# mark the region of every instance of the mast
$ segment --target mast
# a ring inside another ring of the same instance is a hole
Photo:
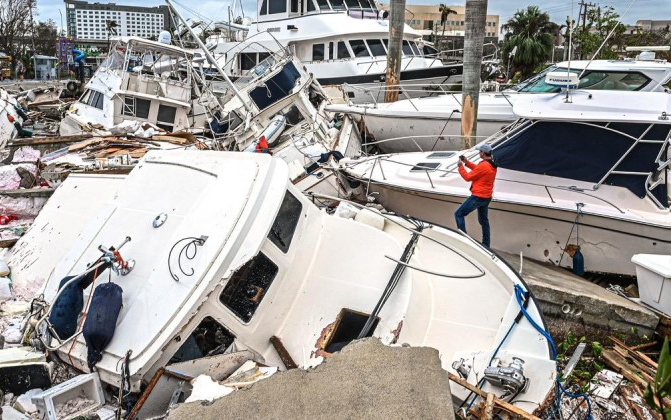
[[[248,112],[253,112],[251,106],[245,101],[240,92],[223,70],[216,60],[211,54],[205,45],[200,39],[173,5],[171,0],[165,0],[169,7],[186,27],[204,53],[211,65],[215,66],[220,75],[223,76],[228,85],[230,86],[236,96],[242,103]]]

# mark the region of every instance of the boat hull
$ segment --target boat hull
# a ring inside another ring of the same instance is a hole
[[[631,276],[635,276],[635,267],[631,260],[632,256],[639,253],[662,254],[671,254],[671,228],[658,225],[639,223],[585,213],[576,225],[576,212],[554,208],[493,200],[489,207],[492,248],[514,254],[522,254],[527,257],[567,268],[572,268],[572,257],[565,250],[566,245],[578,244],[583,255],[586,271]],[[371,183],[369,188],[384,207],[399,214],[408,215],[456,229],[454,213],[466,197],[441,193],[405,189],[385,184]],[[467,218],[467,231],[477,240],[481,240],[481,229],[477,220],[477,213],[473,212]]]

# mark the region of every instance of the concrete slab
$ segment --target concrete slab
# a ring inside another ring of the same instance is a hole
[[[548,264],[524,258],[521,276],[532,291],[540,308],[552,327],[556,329],[571,329],[574,333],[583,335],[585,331],[576,331],[576,326],[582,328],[587,327],[591,333],[596,332],[603,336],[616,332],[640,337],[644,335],[651,336],[659,322],[659,318],[655,313],[641,305],[608,291],[602,287],[575,275],[564,269]],[[520,257],[516,255],[496,252],[515,269],[519,271]],[[567,325],[557,325],[558,321]]]
[[[15,348],[9,348],[0,350],[0,366],[4,365],[13,364],[29,363],[46,362],[46,357],[44,353],[34,351],[29,347],[19,347]]]
[[[441,367],[438,351],[431,348],[390,347],[382,345],[377,339],[365,339],[350,344],[315,368],[310,370],[295,369],[279,373],[256,383],[247,390],[240,390],[206,405],[197,402],[180,405],[169,413],[169,419],[195,418],[202,420],[228,418],[262,418],[285,419],[301,418],[322,419],[349,419],[354,418],[377,419],[401,418],[454,419],[449,380],[446,372]]]

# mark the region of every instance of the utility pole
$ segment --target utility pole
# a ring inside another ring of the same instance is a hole
[[[475,145],[477,137],[477,121],[483,50],[488,0],[466,0],[465,15],[465,37],[463,66],[462,99],[461,132],[463,140],[463,148],[470,148]]]
[[[390,5],[389,32],[389,47],[386,72],[386,81],[385,102],[394,102],[398,100],[398,93],[400,81],[400,75],[403,34],[405,19],[405,0],[391,0]]]

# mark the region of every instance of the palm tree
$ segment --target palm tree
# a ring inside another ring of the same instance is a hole
[[[443,28],[442,35],[444,38],[445,26],[446,22],[449,15],[452,14],[457,14],[457,11],[444,4],[440,4],[439,9],[440,14],[441,12],[441,24]]]
[[[546,59],[551,53],[553,45],[553,36],[556,29],[556,24],[550,21],[548,13],[542,12],[538,6],[528,6],[527,9],[517,11],[511,19],[501,26],[501,30],[507,32],[504,39],[504,57],[508,57],[507,66],[513,68],[521,73],[521,78],[524,79],[532,75],[540,64],[544,63]],[[515,55],[510,54],[514,49]]]

